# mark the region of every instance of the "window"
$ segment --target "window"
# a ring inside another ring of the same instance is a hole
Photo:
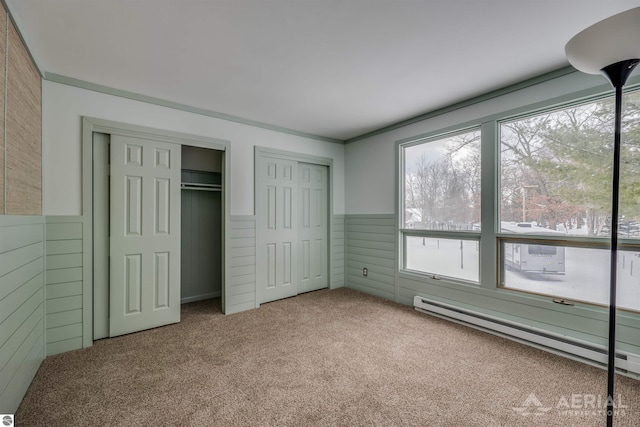
[[[407,235],[405,239],[405,269],[457,278],[477,282],[479,281],[479,242],[470,240],[441,238],[432,238]]]
[[[402,206],[401,231],[404,250],[403,265],[405,270],[475,282],[479,281],[480,186],[480,129],[475,129],[434,138],[412,141],[400,146],[402,161]]]
[[[591,99],[505,119],[496,115],[486,119],[481,136],[480,127],[400,143],[399,228],[401,247],[399,263],[402,272],[439,279],[443,285],[474,284],[485,290],[515,291],[600,305],[609,304],[610,226],[614,113],[614,100],[611,96]],[[630,90],[624,93],[618,243],[618,307],[640,312],[640,119],[640,90]],[[481,188],[485,196],[484,203],[496,204],[496,209],[485,209],[481,224]],[[495,157],[480,158],[481,146],[484,154],[495,153]],[[485,167],[484,179],[481,183],[481,166]]]
[[[500,144],[500,206],[499,219],[500,285],[507,288],[600,304],[608,304],[609,274],[609,250],[614,112],[613,97],[499,122]],[[618,269],[619,306],[639,310],[640,300],[633,291],[640,282],[640,92],[633,92],[625,95],[622,141],[619,232],[620,246]]]

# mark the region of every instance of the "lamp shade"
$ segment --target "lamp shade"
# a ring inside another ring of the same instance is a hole
[[[623,61],[633,59],[640,59],[640,6],[615,15],[605,19],[585,29],[573,37],[565,46],[565,52],[570,64],[580,71],[591,74],[599,74],[604,67]]]

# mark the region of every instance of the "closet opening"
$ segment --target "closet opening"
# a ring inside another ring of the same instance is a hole
[[[93,131],[92,135],[90,164],[91,188],[88,199],[91,207],[91,293],[92,341],[179,322],[181,305],[196,302],[194,309],[214,313],[223,313],[224,283],[225,172],[225,153],[223,149],[198,147],[106,132]],[[114,269],[119,261],[123,267],[119,270]]]
[[[211,303],[216,310],[221,311],[221,303],[223,280],[223,206],[224,197],[223,178],[224,152],[219,150],[182,145],[181,186],[181,304],[214,299]]]

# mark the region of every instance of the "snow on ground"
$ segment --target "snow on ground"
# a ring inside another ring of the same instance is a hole
[[[535,273],[528,273],[507,269],[505,273],[504,287],[573,300],[609,305],[609,275],[610,251],[603,249],[565,248],[565,275],[546,275]],[[479,282],[479,254],[478,241],[462,241],[462,252],[461,240],[412,237],[407,237],[407,269]],[[618,284],[617,307],[640,311],[640,252],[618,251]]]
[[[407,238],[406,265],[407,269],[414,270],[473,281],[479,281],[479,250],[477,241],[425,238],[412,236]]]

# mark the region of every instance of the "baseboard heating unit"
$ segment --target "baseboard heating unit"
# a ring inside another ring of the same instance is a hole
[[[452,321],[539,348],[556,354],[596,366],[607,367],[607,348],[605,347],[571,338],[541,329],[509,321],[481,313],[459,308],[448,304],[418,296],[414,296],[414,306],[417,311]],[[635,378],[640,378],[640,355],[617,351],[616,356],[616,368],[619,373]]]

